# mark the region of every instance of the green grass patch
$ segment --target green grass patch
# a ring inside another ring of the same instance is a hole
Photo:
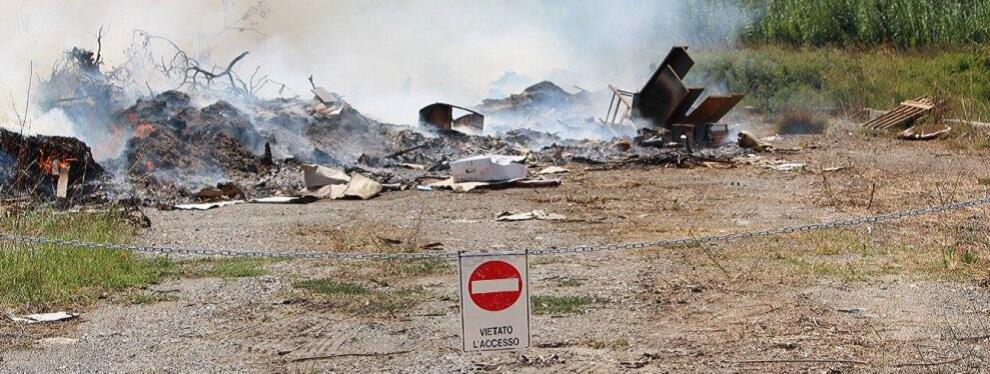
[[[269,274],[263,267],[278,260],[263,258],[254,258],[234,257],[232,258],[208,258],[185,261],[179,263],[182,269],[182,275],[198,277],[209,277],[230,278],[253,277]]]
[[[579,314],[584,312],[588,305],[592,303],[592,298],[581,296],[532,296],[531,303],[533,309],[533,313],[537,315],[566,315]]]
[[[79,303],[90,302],[106,291],[121,290],[157,282],[176,270],[175,263],[163,258],[145,258],[129,252],[47,245],[13,244],[4,241],[0,246],[0,306]],[[120,243],[129,241],[135,233],[119,212],[69,214],[50,211],[0,215],[0,227],[4,232],[67,239],[78,239],[87,241]]]

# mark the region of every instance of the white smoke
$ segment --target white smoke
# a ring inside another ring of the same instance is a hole
[[[745,20],[739,10],[729,7],[717,13],[726,19],[715,32],[727,35],[700,35],[684,14],[694,13],[703,1],[687,0],[647,1],[630,0],[461,2],[432,0],[404,1],[243,0],[239,1],[201,0],[146,1],[124,0],[84,1],[48,0],[0,2],[0,51],[0,122],[9,128],[15,122],[10,99],[22,106],[29,82],[28,65],[35,62],[35,83],[49,74],[52,65],[66,49],[78,46],[96,50],[96,33],[103,25],[111,31],[103,38],[102,53],[107,67],[122,64],[134,39],[132,31],[139,29],[169,39],[201,60],[222,66],[244,50],[251,54],[236,66],[239,73],[247,77],[258,65],[270,78],[286,84],[292,93],[308,96],[309,84],[306,79],[311,73],[318,84],[341,94],[358,109],[371,117],[394,123],[415,123],[419,107],[437,101],[473,106],[489,94],[490,86],[508,71],[537,81],[553,77],[560,86],[599,89],[610,83],[635,90],[650,73],[650,64],[658,62],[672,45],[713,40],[727,40]],[[52,122],[66,120],[56,117],[34,119],[36,132],[68,134]],[[143,80],[156,90],[166,89],[164,82],[139,74],[136,88],[146,93]],[[158,57],[167,57],[167,48],[158,45]]]

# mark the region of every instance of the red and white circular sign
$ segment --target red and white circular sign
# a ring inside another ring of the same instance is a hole
[[[506,262],[496,260],[482,263],[472,273],[468,282],[468,292],[472,301],[480,308],[487,311],[496,312],[509,308],[518,300],[522,293],[523,281],[519,271],[512,265]]]

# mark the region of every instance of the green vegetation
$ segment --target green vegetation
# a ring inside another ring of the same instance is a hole
[[[80,303],[93,300],[105,291],[121,290],[157,282],[175,270],[175,264],[165,258],[144,258],[129,252],[45,245],[10,244],[5,242],[0,244],[0,307],[27,304]],[[0,215],[0,230],[11,233],[102,242],[125,242],[133,236],[134,231],[126,222],[122,215],[116,212],[67,214],[47,211]]]
[[[779,43],[794,45],[827,46],[865,46],[888,45],[903,48],[938,47],[972,45],[990,42],[990,0],[824,0],[768,0],[756,1],[750,0],[737,3],[755,14],[755,20],[746,30],[745,39],[750,42]]]
[[[710,51],[698,54],[697,70],[705,80],[724,84],[729,91],[748,93],[743,105],[752,105],[774,115],[797,110],[819,111],[832,108],[847,111],[868,107],[886,109],[902,101],[928,95],[948,99],[950,106],[949,116],[974,120],[990,119],[990,49],[982,47],[967,51],[927,52],[888,52],[884,51],[864,52],[829,48],[811,49],[797,49],[769,46],[762,46],[747,49],[724,51]]]
[[[268,273],[263,269],[263,265],[277,261],[272,259],[248,258],[237,257],[233,258],[207,258],[181,262],[182,272],[184,275],[204,277],[235,278],[260,276]]]
[[[558,315],[579,314],[584,312],[588,304],[592,303],[592,299],[588,297],[578,296],[534,296],[531,298],[532,312],[537,315]]]

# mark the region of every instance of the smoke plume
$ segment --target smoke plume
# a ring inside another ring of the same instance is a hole
[[[276,82],[268,85],[262,95],[275,96],[285,83],[281,95],[309,95],[308,76],[313,75],[316,83],[338,93],[368,116],[393,123],[415,123],[418,108],[438,100],[472,106],[484,99],[510,70],[515,78],[532,79],[532,84],[549,78],[562,87],[599,90],[609,83],[636,89],[652,70],[673,44],[728,43],[748,18],[729,1],[680,0],[652,1],[625,0],[468,2],[428,0],[413,1],[231,0],[199,0],[153,1],[115,0],[98,1],[27,0],[0,3],[0,34],[0,116],[4,127],[15,127],[14,105],[21,111],[30,84],[29,65],[34,62],[34,85],[46,78],[67,49],[76,46],[97,50],[96,35],[101,26],[110,31],[103,36],[101,50],[105,67],[131,64],[134,96],[174,88],[154,74],[154,61],[142,60],[150,48],[157,59],[171,55],[170,46],[158,42],[141,46],[133,31],[138,29],[170,40],[200,61],[223,66],[243,51],[251,52],[236,68],[241,76],[248,76],[257,67]],[[28,132],[76,136],[85,139],[88,134],[74,133],[63,113],[41,113],[36,109],[28,112],[32,119]]]

